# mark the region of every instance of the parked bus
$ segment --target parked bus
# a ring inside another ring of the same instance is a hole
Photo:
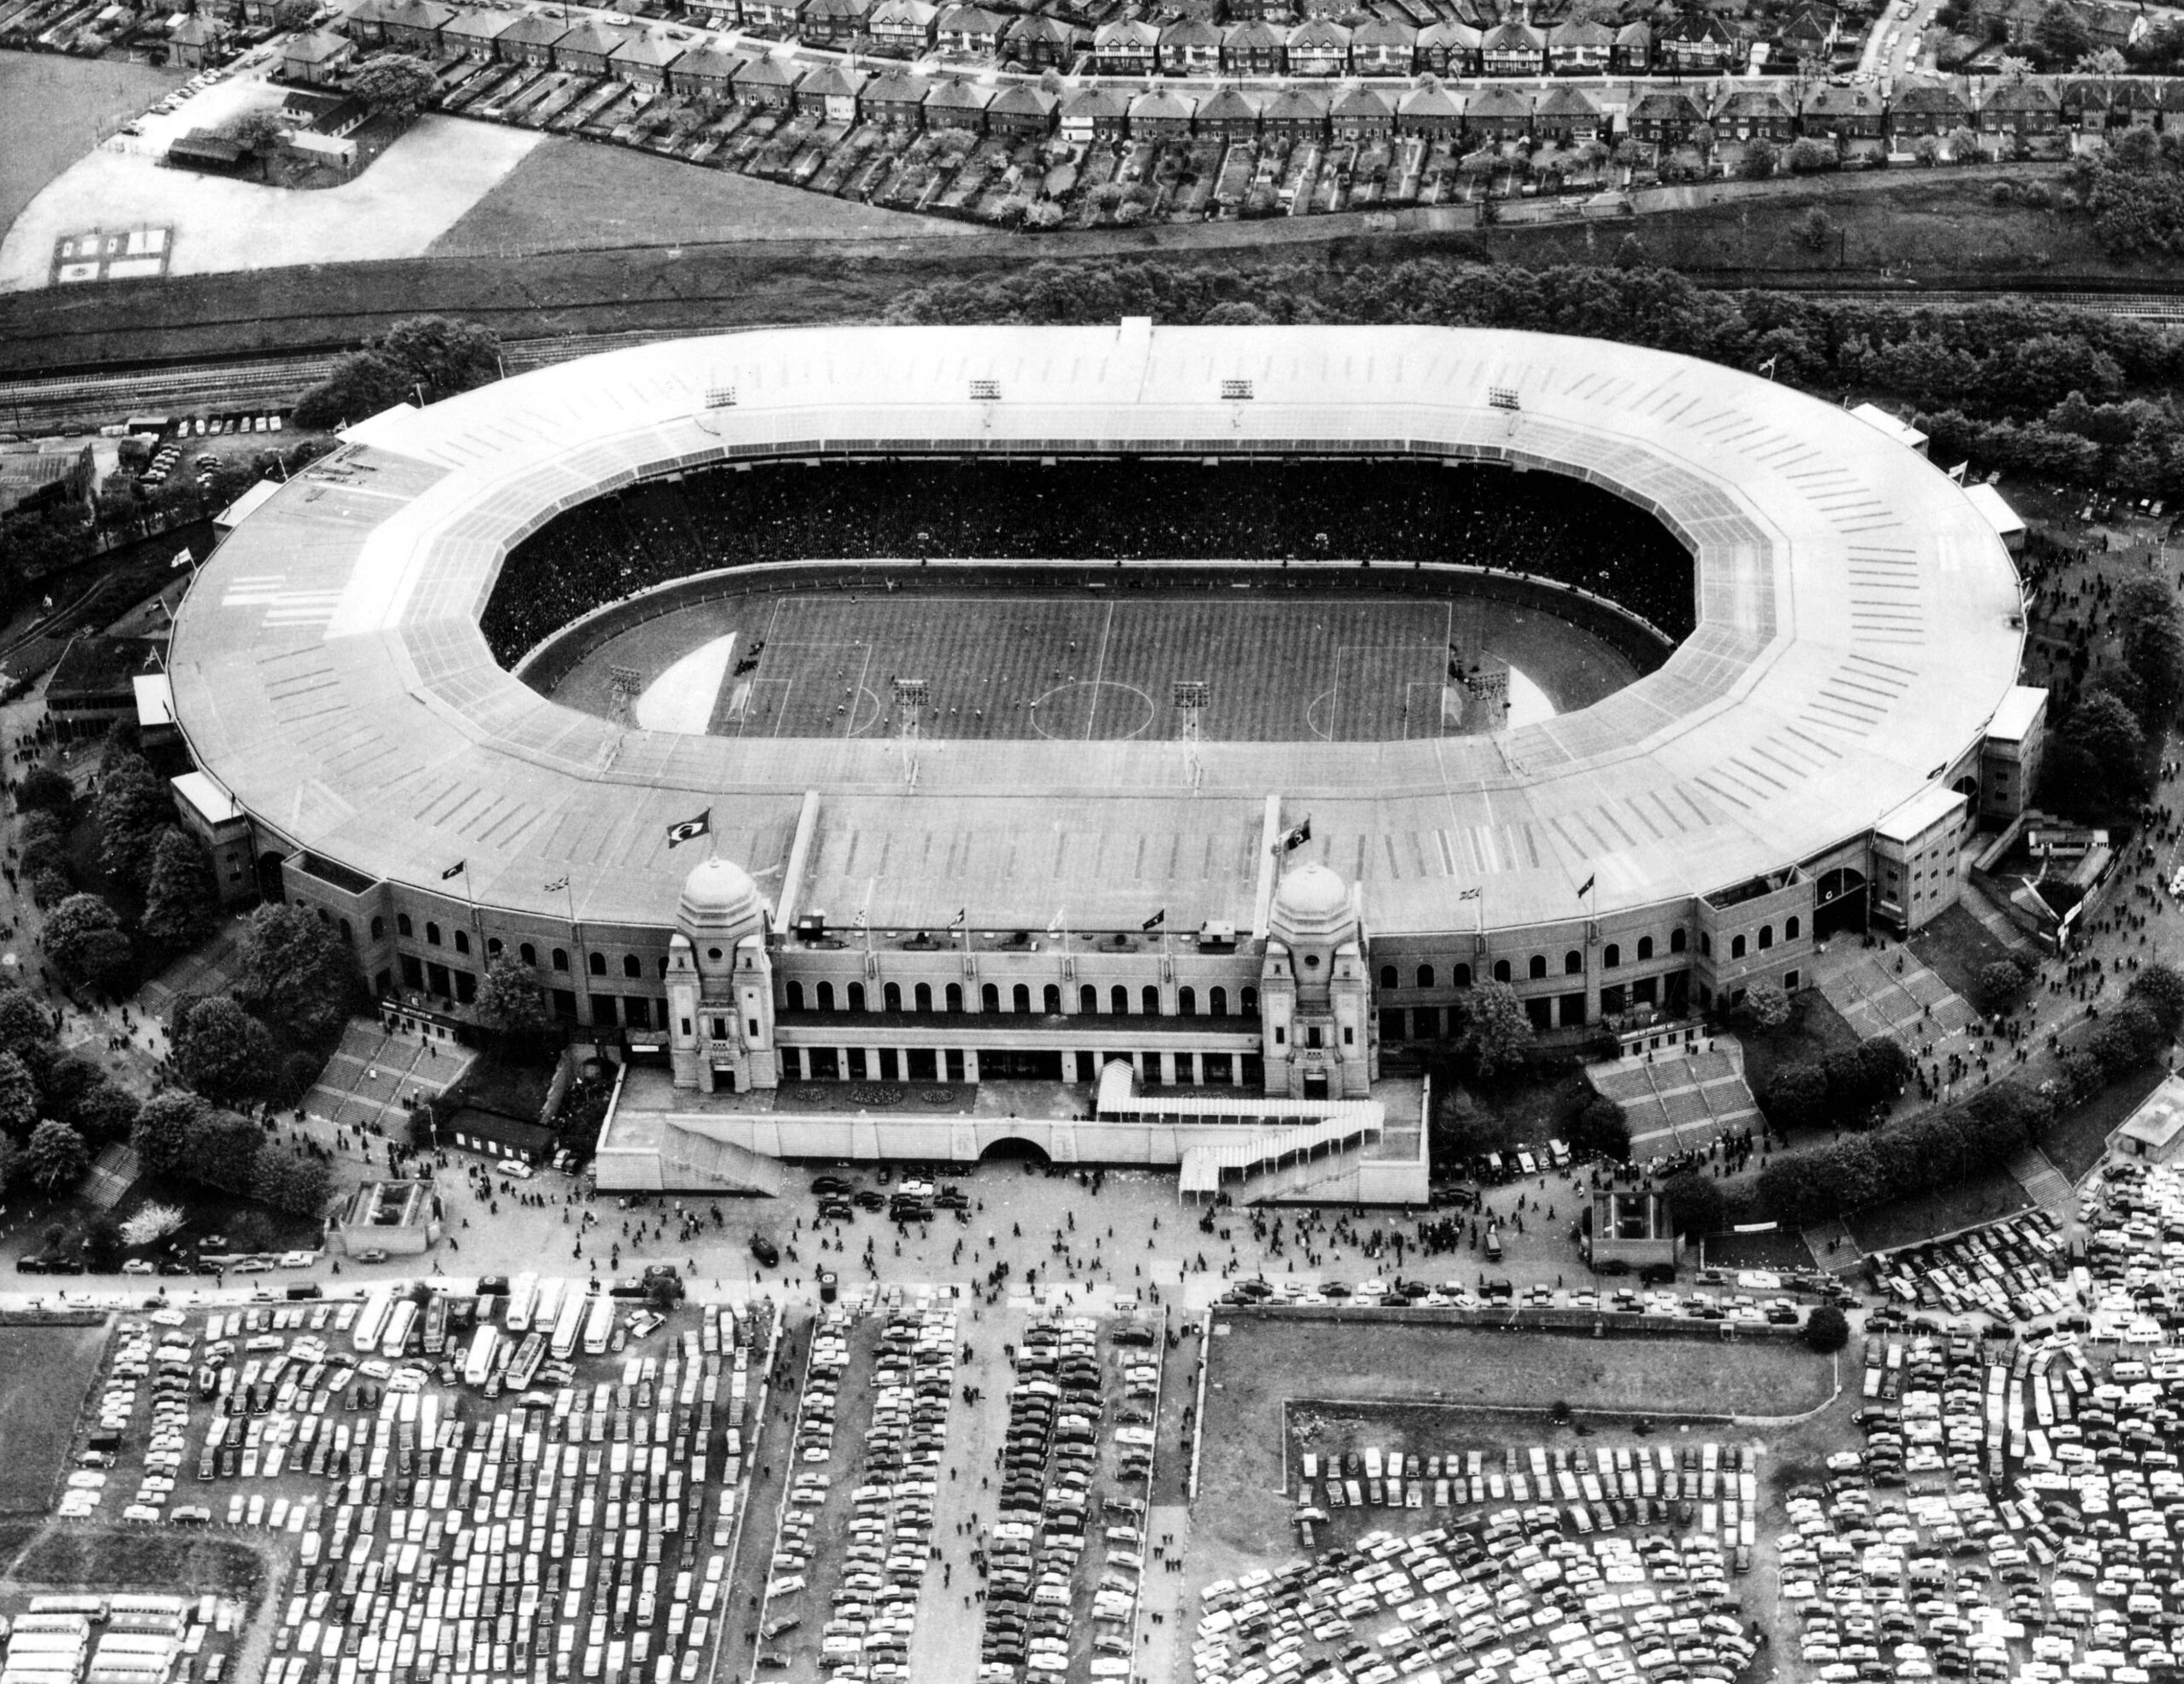
[[[394,1305],[388,1317],[380,1349],[382,1356],[396,1360],[403,1356],[416,1327],[417,1308],[414,1302],[405,1299]]]
[[[357,1352],[369,1352],[376,1349],[384,1333],[393,1300],[392,1289],[377,1286],[365,1298],[352,1330],[352,1345]]]
[[[556,1325],[568,1283],[558,1277],[543,1277],[539,1280],[537,1298],[531,1317],[531,1327],[550,1334]]]
[[[446,1333],[449,1303],[445,1296],[435,1292],[429,1299],[425,1314],[422,1347],[427,1356],[440,1356],[445,1351],[447,1341]]]
[[[584,1348],[587,1355],[597,1356],[606,1354],[613,1328],[615,1306],[613,1298],[602,1293],[592,1300],[584,1334]]]
[[[524,1273],[515,1276],[503,1319],[506,1328],[512,1333],[527,1333],[532,1325],[533,1312],[538,1288],[538,1276],[534,1273]]]
[[[505,1383],[507,1390],[520,1392],[530,1387],[547,1354],[547,1338],[545,1334],[534,1330],[525,1337],[507,1371]]]
[[[551,1354],[558,1360],[566,1360],[574,1353],[580,1339],[587,1311],[587,1299],[581,1293],[571,1292],[565,1297],[555,1321],[550,1342]]]
[[[496,1348],[500,1339],[499,1331],[489,1324],[483,1324],[477,1328],[470,1345],[465,1366],[464,1380],[471,1386],[482,1386],[491,1371]]]

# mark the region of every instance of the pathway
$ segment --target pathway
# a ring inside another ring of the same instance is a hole
[[[128,1145],[118,1143],[106,1147],[89,1170],[78,1190],[86,1201],[99,1210],[111,1210],[121,1201],[139,1176],[140,1167],[136,1153]]]
[[[376,1019],[357,1019],[346,1025],[341,1041],[304,1100],[304,1109],[311,1118],[344,1129],[361,1125],[400,1139],[413,1099],[437,1097],[468,1070],[475,1054],[450,1042],[415,1041],[388,1032]]]
[[[1959,1034],[1975,1037],[1981,1023],[1978,1013],[1933,972],[1901,945],[1866,949],[1845,938],[1815,958],[1815,982],[1862,1039],[1891,1034],[1914,1048],[1932,1041],[1938,1054],[1948,1037]]]
[[[2011,1160],[2007,1169],[2036,1205],[2065,1222],[2075,1221],[2077,1212],[2076,1193],[2071,1182],[2036,1147],[2027,1146]]]

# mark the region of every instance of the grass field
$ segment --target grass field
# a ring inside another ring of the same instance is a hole
[[[1290,1532],[1284,1485],[1284,1405],[1303,1398],[1297,1414],[1312,1430],[1332,1436],[1350,1421],[1396,1422],[1420,1434],[1420,1451],[1550,1438],[1545,1418],[1527,1414],[1561,1399],[1603,1431],[1638,1408],[1656,1415],[1789,1414],[1813,1408],[1830,1397],[1833,1365],[1797,1346],[1679,1339],[1607,1340],[1407,1325],[1235,1315],[1211,1341],[1199,1500],[1194,1509],[1194,1552],[1208,1544],[1214,1573],[1222,1560],[1283,1554]]]
[[[2106,1137],[2132,1113],[2164,1078],[2165,1070],[2159,1064],[2151,1064],[2109,1085],[2083,1105],[2065,1114],[2038,1143],[2056,1168],[2074,1184],[2088,1173],[2105,1154]]]
[[[883,735],[895,730],[891,680],[924,677],[931,687],[924,735],[943,738],[1124,739],[1179,735],[1170,687],[1176,679],[1208,679],[1213,690],[1202,729],[1211,740],[1373,741],[1494,726],[1460,689],[1443,698],[1449,647],[1510,665],[1513,723],[1584,706],[1629,682],[1635,672],[1623,657],[1569,624],[1545,614],[1478,600],[1163,596],[1031,595],[754,595],[682,609],[624,632],[588,656],[555,691],[557,699],[591,711],[608,711],[611,668],[634,668],[653,686],[638,703],[638,717],[659,728],[781,736]],[[664,712],[655,681],[679,662],[688,663],[665,682],[695,688]],[[739,675],[734,668],[763,644],[757,668]]]
[[[104,1327],[0,1326],[0,1422],[5,1422],[6,1456],[0,1459],[0,1514],[43,1513],[49,1507],[70,1449],[77,1419],[99,1366],[107,1336]]]
[[[433,257],[675,242],[974,236],[981,231],[971,224],[893,212],[620,148],[554,136],[548,139],[429,247]]]
[[[1998,1169],[1978,1179],[1932,1193],[1892,1201],[1862,1211],[1844,1219],[1861,1251],[1875,1251],[1920,1242],[2031,1208],[2031,1202],[2019,1182],[2006,1170]]]
[[[100,130],[140,113],[185,78],[180,72],[119,61],[7,52],[0,53],[0,234],[4,234],[38,192],[96,146]],[[84,206],[85,228],[97,224],[97,206]]]
[[[53,1524],[38,1534],[13,1564],[8,1577],[29,1584],[228,1595],[253,1601],[266,1582],[265,1563],[256,1549],[237,1540],[200,1533],[88,1524]]]

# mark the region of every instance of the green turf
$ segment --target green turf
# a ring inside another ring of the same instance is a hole
[[[0,1461],[0,1513],[43,1513],[54,1501],[78,1417],[99,1365],[107,1335],[103,1326],[17,1326],[0,1327],[0,1420],[8,1454]]]

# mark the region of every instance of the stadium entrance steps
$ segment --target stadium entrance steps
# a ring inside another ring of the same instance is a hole
[[[1631,1160],[1635,1164],[1705,1148],[1725,1133],[1759,1126],[1759,1111],[1745,1078],[1740,1047],[1725,1037],[1716,1040],[1711,1049],[1653,1060],[1626,1060],[1590,1067],[1587,1073],[1594,1090],[1623,1106],[1631,1135]]]
[[[377,1019],[353,1019],[303,1103],[308,1115],[340,1127],[378,1125],[383,1133],[396,1135],[407,1126],[410,1100],[436,1098],[467,1071],[476,1055],[450,1041],[428,1043],[389,1032]]]

